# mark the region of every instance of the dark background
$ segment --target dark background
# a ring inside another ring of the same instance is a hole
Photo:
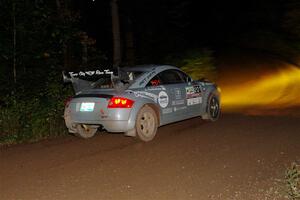
[[[217,1],[219,0],[206,1],[184,0],[186,1],[172,0],[166,0],[162,1],[154,0],[146,0],[142,1],[134,0],[128,0],[126,1],[119,1],[119,10],[121,26],[121,34],[126,34],[127,31],[132,31],[134,35],[134,41],[137,54],[143,57],[150,57],[146,60],[160,61],[162,55],[184,51],[191,48],[206,47],[212,48],[216,51],[227,47],[239,46],[251,48],[249,43],[256,42],[257,38],[261,32],[270,33],[276,37],[284,37],[285,40],[289,40],[283,27],[284,19],[285,14],[288,8],[288,1],[273,1],[269,0],[263,1],[256,0],[240,1]],[[82,18],[81,27],[97,40],[97,47],[100,48],[111,57],[112,44],[110,2],[108,1],[76,1],[76,7],[80,11]]]
[[[66,132],[62,116],[66,99],[74,94],[70,84],[64,84],[62,80],[62,71],[71,71],[112,68],[115,63],[113,52],[114,48],[113,41],[111,0],[57,0],[53,1],[39,0],[0,0],[0,141],[7,144],[56,136]],[[237,1],[229,0],[225,1],[217,0],[118,0],[118,12],[120,24],[120,39],[122,59],[119,66],[129,66],[139,64],[170,64],[180,67],[190,74],[208,78],[214,81],[222,66],[232,66],[232,62],[238,69],[251,68],[255,70],[262,66],[255,63],[257,58],[265,62],[267,57],[273,56],[282,61],[299,64],[300,46],[300,0],[249,0]],[[270,68],[276,68],[277,64],[269,64]],[[245,57],[249,52],[256,56]],[[222,61],[231,60],[229,64]],[[236,75],[234,79],[243,78]],[[229,59],[228,52],[232,52]]]

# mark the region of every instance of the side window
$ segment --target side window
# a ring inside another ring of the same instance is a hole
[[[181,77],[184,81],[185,82],[189,82],[187,81],[192,79],[189,77],[189,76],[182,72],[181,71],[177,71]]]
[[[156,86],[161,85],[161,83],[160,79],[158,75],[154,76],[147,84],[146,87],[151,86]]]
[[[159,75],[159,76],[161,80],[162,84],[172,84],[183,83],[185,82],[184,78],[180,75],[178,70],[168,70],[161,72]]]
[[[174,84],[183,83],[187,82],[188,78],[188,76],[182,72],[177,70],[167,70],[165,71],[164,71],[155,76],[147,83],[146,87],[151,86],[156,86],[164,84]]]

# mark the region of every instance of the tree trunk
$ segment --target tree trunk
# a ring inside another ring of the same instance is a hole
[[[134,42],[134,38],[132,28],[132,24],[130,20],[128,20],[128,26],[127,24],[128,29],[127,29],[125,37],[126,43],[126,64],[131,65],[131,66],[134,65],[135,61]]]
[[[88,60],[88,47],[87,42],[83,42],[81,43],[82,45],[82,65],[84,65],[86,67]]]
[[[111,0],[112,18],[112,25],[113,43],[113,66],[116,67],[120,65],[121,61],[121,56],[120,31],[119,17],[117,0]]]
[[[17,81],[17,77],[16,62],[16,17],[15,6],[16,8],[15,2],[13,2],[12,9],[13,25],[13,75],[15,85]]]
[[[58,12],[60,12],[61,8],[61,5],[60,0],[56,0],[56,4]]]
[[[66,6],[64,0],[56,0],[56,3],[58,15],[61,21],[62,19],[63,23],[65,21],[64,16],[65,8]],[[67,69],[69,65],[68,62],[69,64],[68,46],[66,41],[63,41],[62,47],[63,57],[63,68],[66,69]]]

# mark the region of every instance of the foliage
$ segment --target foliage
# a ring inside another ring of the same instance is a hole
[[[300,165],[295,164],[297,163],[292,163],[291,167],[288,169],[287,169],[285,177],[286,185],[287,192],[289,199],[293,200],[297,200],[300,199]]]
[[[125,1],[119,1],[121,16],[122,16],[121,20],[125,20],[125,17],[130,20],[135,36],[134,40],[135,42],[135,50],[136,60],[138,64],[153,63],[159,63],[164,59],[165,55],[171,52],[181,52],[184,45],[185,46],[190,38],[185,35],[187,29],[190,33],[189,26],[190,26],[189,9],[191,2],[184,0],[169,0],[161,1],[145,0],[141,1],[135,0],[129,0]],[[126,25],[124,29],[129,28]]]
[[[62,85],[61,72],[64,69],[68,70],[76,68],[82,65],[93,64],[105,59],[102,53],[95,48],[96,41],[80,30],[79,22],[80,16],[72,7],[70,1],[65,0],[53,1],[9,0],[1,0],[0,5],[1,10],[0,17],[0,144],[8,144],[41,139],[42,138],[55,136],[65,133],[65,128],[63,118],[64,99],[71,94],[71,89]],[[16,81],[14,81],[13,66],[15,66],[17,74]],[[60,2],[60,6],[58,6],[57,2]]]
[[[297,64],[300,65],[300,56],[299,58],[300,50],[300,2],[296,0],[287,0],[286,3],[286,9],[281,25],[282,23],[283,30],[288,37],[291,41],[291,46],[296,50],[298,55],[296,56],[294,56]]]
[[[13,92],[5,97],[4,102],[0,106],[0,144],[7,144],[18,143],[26,141],[33,141],[48,137],[58,136],[66,133],[65,125],[63,120],[64,100],[72,94],[72,91],[70,87],[65,87],[61,82],[61,74],[57,72],[52,72],[46,80],[45,87],[41,88],[33,94],[25,95],[22,92],[18,93]]]
[[[79,22],[80,16],[66,0],[60,0],[61,6],[57,6],[54,1],[9,0],[2,0],[0,4],[2,12],[0,14],[0,71],[8,75],[0,78],[12,80],[12,63],[15,62],[17,71],[17,80],[31,72],[40,76],[45,76],[49,73],[49,68],[54,66],[55,69],[72,68],[79,66],[83,63],[83,58],[87,58],[84,60],[85,64],[89,61],[86,55],[82,54],[93,54],[92,59],[102,59],[102,53],[94,49],[96,41],[89,37],[85,32],[81,31]],[[95,57],[96,53],[101,56]]]
[[[280,57],[286,60],[286,61],[295,62],[292,58],[296,58],[300,51],[296,48],[298,43],[294,41],[291,41],[287,38],[277,33],[266,30],[256,30],[243,35],[241,38],[234,41],[231,41],[237,43],[242,46],[247,48],[252,49],[268,52],[269,53]]]
[[[190,50],[188,51],[184,54],[180,56],[176,55],[172,55],[167,57],[165,62],[168,64],[174,65],[179,67],[188,74],[195,80],[199,80],[203,78],[206,78],[212,81],[215,81],[217,77],[216,69],[213,56],[213,52],[210,50],[206,50],[208,49],[202,50],[196,49],[194,50]]]
[[[286,12],[285,13],[282,24],[284,30],[291,34],[291,37],[295,38],[300,39],[300,2],[297,0],[287,0]]]

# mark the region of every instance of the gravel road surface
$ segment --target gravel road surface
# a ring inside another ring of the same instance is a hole
[[[296,115],[291,116],[286,115],[252,116],[237,114],[224,114],[219,121],[213,123],[205,122],[197,118],[176,123],[159,128],[158,135],[152,142],[144,143],[139,142],[132,138],[123,136],[119,134],[99,134],[92,139],[84,140],[71,136],[29,144],[25,144],[2,148],[0,152],[0,200],[23,199],[53,199],[57,200],[62,199],[108,200],[112,199],[121,200],[159,200],[218,199],[222,200],[283,199],[280,195],[282,184],[278,181],[283,178],[286,167],[292,162],[300,159],[300,116]]]

